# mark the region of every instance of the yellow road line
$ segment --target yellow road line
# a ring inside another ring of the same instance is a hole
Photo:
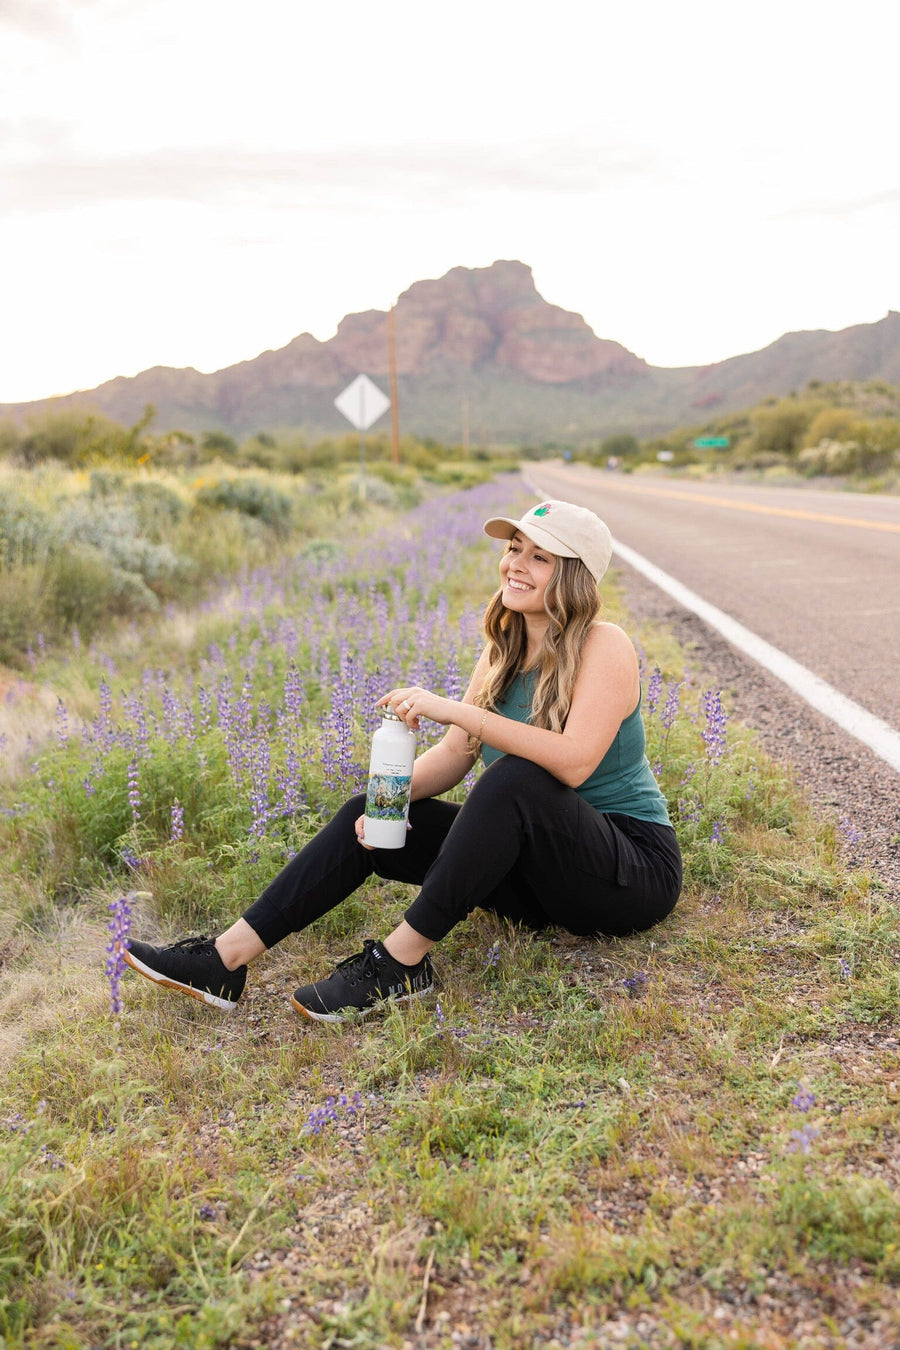
[[[705,494],[646,487],[633,484],[627,485],[607,478],[591,485],[602,491],[603,487],[610,487],[637,495],[649,495],[687,502],[700,502],[740,511],[836,524],[877,531],[900,533],[900,523],[883,522],[790,508],[768,506],[747,502],[738,502],[731,499]]]

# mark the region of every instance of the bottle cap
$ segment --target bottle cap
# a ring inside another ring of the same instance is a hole
[[[390,705],[388,705],[378,710],[385,720],[403,721]]]

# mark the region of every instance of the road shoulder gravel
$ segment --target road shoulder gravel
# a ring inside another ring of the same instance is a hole
[[[720,688],[731,714],[755,730],[765,751],[788,769],[818,812],[850,826],[843,832],[847,859],[853,867],[871,866],[892,899],[900,902],[900,778],[889,765],[810,706],[797,695],[626,564],[618,563],[616,568],[626,606],[636,622],[647,622],[668,629],[684,649],[689,663],[706,685]]]

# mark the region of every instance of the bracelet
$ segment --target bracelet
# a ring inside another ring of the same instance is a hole
[[[489,710],[485,709],[484,711],[476,738],[478,741],[482,740],[482,736],[483,730],[487,715]]]

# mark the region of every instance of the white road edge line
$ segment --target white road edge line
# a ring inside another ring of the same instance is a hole
[[[848,698],[811,671],[702,598],[628,546],[613,540],[614,553],[683,606],[694,613],[741,651],[768,670],[812,706],[864,744],[900,773],[900,734],[887,723]]]

